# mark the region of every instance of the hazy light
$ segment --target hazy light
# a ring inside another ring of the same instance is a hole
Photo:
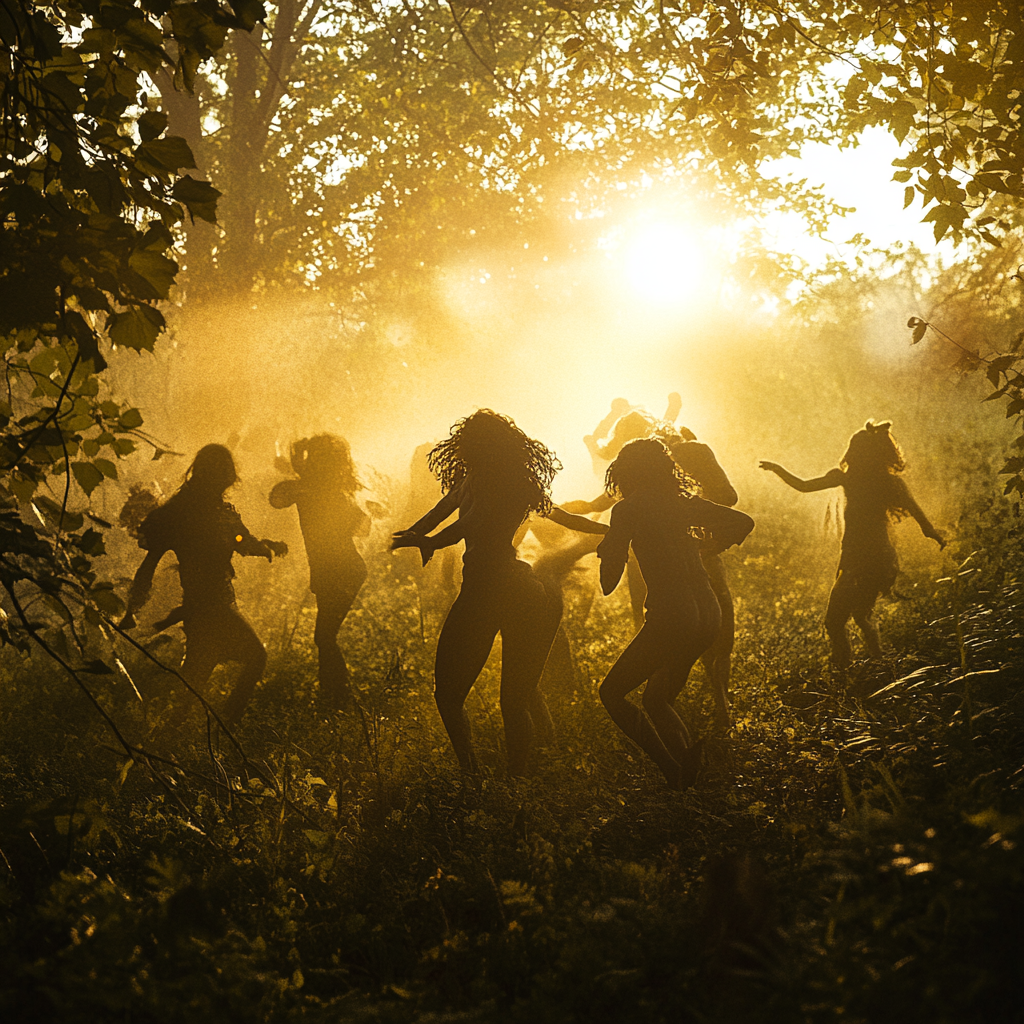
[[[642,230],[628,245],[625,251],[625,262],[627,278],[634,290],[647,299],[663,305],[677,305],[694,298],[706,282],[708,255],[685,229],[676,225],[655,225]]]

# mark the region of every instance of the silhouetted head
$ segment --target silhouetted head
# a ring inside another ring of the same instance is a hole
[[[344,438],[334,434],[325,433],[293,442],[291,449],[291,465],[302,480],[312,483],[327,483],[339,487],[350,496],[362,487],[356,475],[349,444]]]
[[[541,443],[530,438],[516,426],[512,419],[488,409],[481,409],[453,425],[449,437],[434,446],[428,457],[429,467],[447,491],[458,485],[468,473],[508,483],[525,485],[525,490],[535,492],[527,498],[529,509],[544,514],[551,509],[550,487],[554,477],[561,465],[554,453]]]
[[[841,462],[841,467],[855,472],[872,471],[881,471],[895,474],[903,471],[905,464],[901,450],[890,432],[891,422],[877,423],[868,420],[864,429],[857,432],[852,436],[847,450]]]
[[[648,437],[655,431],[656,425],[654,418],[644,412],[637,410],[632,410],[616,421],[605,443],[598,445],[598,451],[603,458],[610,459],[616,458],[624,445],[635,439]]]
[[[631,441],[625,445],[607,470],[605,483],[606,491],[614,497],[625,497],[642,490],[674,494],[685,493],[686,489],[683,477],[669,450],[661,440],[654,438],[644,438]]]
[[[200,449],[186,473],[184,487],[213,495],[221,495],[238,480],[233,458],[229,449],[221,444],[209,444]]]

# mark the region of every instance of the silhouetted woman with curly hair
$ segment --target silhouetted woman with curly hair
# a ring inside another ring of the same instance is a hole
[[[278,510],[296,505],[310,569],[310,589],[318,601],[314,638],[318,650],[320,698],[328,706],[336,709],[352,698],[346,661],[338,642],[339,630],[367,576],[366,564],[354,543],[354,538],[368,536],[371,524],[370,518],[356,502],[355,493],[363,487],[357,477],[347,440],[332,434],[322,434],[295,442],[291,449],[291,465],[298,479],[281,481],[271,489],[269,503]]]
[[[803,480],[773,462],[761,461],[760,468],[774,473],[793,488],[804,493],[839,487],[845,492],[844,530],[839,566],[826,611],[825,624],[831,646],[833,662],[841,670],[851,664],[852,652],[846,626],[852,616],[862,633],[871,658],[880,660],[883,656],[878,631],[871,615],[880,595],[889,593],[898,575],[898,561],[888,528],[889,520],[909,514],[919,524],[924,535],[945,547],[945,537],[932,525],[899,475],[905,467],[901,450],[890,432],[890,422],[869,422],[852,437],[839,467],[818,478]]]
[[[715,553],[742,542],[755,525],[744,513],[689,494],[673,455],[661,440],[647,437],[626,443],[606,472],[606,491],[620,500],[613,507],[609,532],[598,549],[602,590],[607,596],[618,586],[632,546],[647,588],[645,623],[610,670],[600,688],[600,698],[616,724],[656,762],[671,787],[681,789],[691,785],[699,768],[700,748],[691,743],[688,731],[673,707],[695,662],[714,643],[722,621],[721,609],[701,557],[702,547]],[[628,694],[646,682],[640,708],[626,699]]]
[[[432,448],[427,461],[446,492],[434,508],[409,529],[395,533],[392,548],[419,547],[425,565],[436,550],[465,540],[462,587],[441,629],[435,660],[435,700],[462,769],[468,772],[477,771],[470,726],[464,704],[488,657],[497,633],[503,637],[500,697],[510,775],[524,774],[535,728],[547,714],[537,686],[558,622],[558,610],[553,608],[529,564],[516,558],[514,536],[532,511],[573,529],[603,534],[606,527],[552,507],[549,488],[560,464],[551,451],[522,432],[511,419],[484,408],[454,424],[449,437]],[[459,519],[433,536],[427,535],[458,510]]]

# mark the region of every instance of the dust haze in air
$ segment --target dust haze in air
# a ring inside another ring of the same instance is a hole
[[[156,483],[165,494],[177,487],[194,451],[211,440],[228,444],[236,454],[242,478],[233,500],[256,526],[274,523],[264,496],[281,474],[274,464],[296,438],[330,430],[347,437],[367,489],[385,500],[396,523],[401,519],[412,451],[421,444],[442,439],[454,421],[480,407],[496,408],[555,451],[565,467],[553,486],[556,501],[595,496],[602,487],[583,442],[618,396],[661,417],[670,391],[683,396],[679,421],[712,447],[741,495],[740,506],[790,529],[820,530],[829,496],[795,497],[757,469],[758,458],[775,460],[807,477],[837,466],[850,436],[870,418],[890,420],[908,459],[907,480],[939,521],[947,521],[974,471],[997,460],[1006,430],[977,406],[983,382],[954,376],[950,359],[933,345],[911,347],[906,317],[919,313],[920,296],[904,280],[859,287],[841,280],[797,313],[786,303],[802,283],[768,282],[710,235],[680,241],[687,259],[675,265],[672,235],[648,217],[646,226],[600,224],[601,241],[586,248],[540,242],[463,252],[419,282],[415,290],[355,311],[323,291],[269,294],[185,304],[156,355],[121,353],[116,369],[119,387],[145,409],[147,430],[180,456],[137,456],[123,482]],[[644,252],[647,238],[662,248]]]

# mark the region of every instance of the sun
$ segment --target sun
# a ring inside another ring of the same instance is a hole
[[[624,253],[626,276],[632,288],[641,296],[660,305],[670,306],[683,304],[695,298],[707,287],[708,280],[709,254],[683,226],[674,224],[658,224],[641,229],[627,245]]]

